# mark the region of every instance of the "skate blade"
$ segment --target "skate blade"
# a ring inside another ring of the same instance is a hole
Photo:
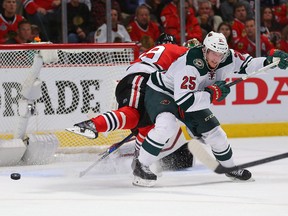
[[[86,129],[84,132],[80,132],[80,129],[78,127],[75,127],[71,128],[65,128],[65,130],[73,133],[79,135],[83,136],[90,139],[96,139],[97,137],[95,133],[91,131]]]
[[[234,177],[225,176],[227,177],[233,181],[233,182],[238,183],[253,182],[255,181],[255,179],[251,177],[250,179],[246,180],[241,180]]]
[[[133,182],[131,183],[135,186],[146,187],[151,187],[155,186],[156,182],[156,180],[146,180],[141,178],[137,176],[135,176]]]

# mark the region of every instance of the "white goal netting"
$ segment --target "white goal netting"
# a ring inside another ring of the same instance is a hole
[[[35,109],[33,115],[28,118],[27,128],[22,129],[27,133],[34,133],[38,134],[47,133],[52,133],[56,135],[59,141],[61,147],[83,147],[107,144],[108,145],[119,141],[129,133],[128,131],[118,131],[107,134],[102,134],[95,140],[90,140],[64,131],[64,128],[71,127],[76,123],[88,119],[88,113],[93,113],[95,115],[115,108],[114,92],[117,81],[124,77],[126,69],[129,65],[138,55],[138,49],[136,44],[91,44],[79,45],[33,44],[9,46],[5,45],[1,45],[0,58],[0,80],[1,84],[0,89],[0,139],[11,139],[16,130],[20,130],[18,120],[21,115],[21,105],[22,93],[25,89],[24,84],[29,76],[35,72],[32,66],[36,55],[41,50],[57,50],[57,62],[48,64],[44,63],[37,77],[37,82],[41,81],[40,94],[31,104]],[[37,95],[37,88],[28,94]]]

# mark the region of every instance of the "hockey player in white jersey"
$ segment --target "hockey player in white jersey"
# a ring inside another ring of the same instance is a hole
[[[99,133],[112,131],[120,129],[129,129],[133,131],[137,131],[135,150],[135,156],[138,154],[141,144],[149,130],[154,127],[145,110],[144,101],[146,83],[148,80],[151,73],[160,70],[167,70],[172,63],[180,56],[184,54],[191,47],[195,46],[199,43],[196,39],[187,41],[184,47],[176,45],[175,38],[171,35],[164,33],[162,33],[156,42],[156,46],[144,53],[127,68],[127,74],[117,85],[115,93],[119,108],[115,110],[108,111],[90,119],[82,122],[76,123],[73,128],[67,128],[68,131],[90,138],[97,138]],[[182,133],[178,135],[176,132],[180,130],[177,128],[175,131],[175,140],[171,139],[167,146],[163,150],[159,157],[160,158],[165,157],[160,161],[159,161],[163,168],[174,169],[180,169],[193,166],[193,157],[187,147],[187,141]],[[170,152],[170,148],[169,144],[173,145],[173,151]]]
[[[152,186],[156,183],[157,177],[148,167],[157,160],[157,156],[165,144],[173,134],[177,125],[176,118],[183,122],[194,136],[204,143],[210,145],[215,158],[225,167],[234,167],[233,154],[225,133],[217,119],[209,109],[211,102],[223,100],[230,92],[230,88],[225,86],[225,79],[232,73],[238,72],[244,74],[255,71],[272,62],[274,56],[280,58],[279,68],[284,69],[288,68],[288,54],[278,50],[273,50],[268,57],[253,58],[247,54],[243,55],[229,48],[224,35],[220,33],[209,32],[204,40],[203,45],[189,50],[172,64],[166,73],[152,73],[147,84],[145,99],[145,106],[151,120],[155,122],[155,127],[150,130],[143,143],[133,172],[134,176],[133,184],[140,186]],[[230,178],[245,181],[251,179],[251,173],[245,168],[225,174]]]

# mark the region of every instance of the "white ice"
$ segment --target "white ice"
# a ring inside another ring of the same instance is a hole
[[[54,162],[47,165],[7,167],[0,167],[0,212],[1,216],[100,216],[110,215],[137,216],[159,215],[170,216],[183,216],[187,215],[202,216],[272,216],[288,216],[288,158],[249,168],[253,175],[255,182],[236,183],[224,176],[214,173],[197,161],[194,167],[181,171],[165,171],[161,173],[156,186],[152,188],[144,188],[132,186],[132,172],[130,168],[130,159],[113,157],[98,165],[83,177],[79,178],[79,172],[87,168],[95,159],[95,155],[82,155],[82,159],[77,156],[71,156],[58,155]],[[287,152],[288,148],[288,137],[264,137],[258,138],[230,139],[230,142],[234,151],[235,160],[239,164]],[[20,180],[12,180],[9,175],[14,172],[19,172],[22,176]]]

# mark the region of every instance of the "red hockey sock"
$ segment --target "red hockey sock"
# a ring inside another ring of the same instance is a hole
[[[146,137],[149,131],[153,128],[154,128],[155,125],[150,125],[145,127],[139,128],[138,129],[138,133],[136,138],[139,143],[142,143]]]
[[[132,129],[136,127],[139,121],[140,115],[137,109],[130,107],[126,106],[116,110],[110,111],[102,114],[96,117],[91,119],[94,123],[98,132],[105,132],[120,129]]]

